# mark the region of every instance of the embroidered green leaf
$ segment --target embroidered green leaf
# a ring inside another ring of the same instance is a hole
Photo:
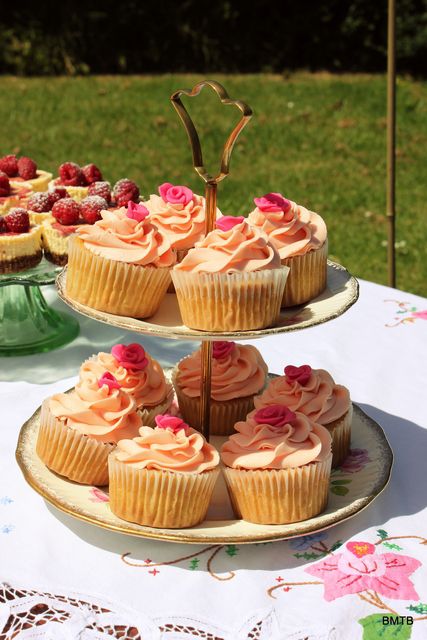
[[[350,479],[339,479],[341,480],[336,480],[332,481],[331,485],[344,485],[349,484],[353,481]]]
[[[332,552],[336,550],[340,547],[341,547],[343,543],[342,542],[341,540],[337,540],[332,546],[331,545],[330,552]]]
[[[199,564],[199,560],[196,556],[196,558],[193,558],[190,562],[190,570],[195,570],[198,568]]]
[[[297,558],[302,558],[307,560],[311,560],[323,557],[326,554],[322,553],[318,554],[314,553],[307,553],[309,552],[299,553],[298,552],[292,555]]]
[[[226,553],[231,557],[235,556],[238,552],[238,548],[234,545],[227,545],[226,548]]]
[[[394,616],[379,614],[373,614],[357,621],[363,626],[363,640],[408,640],[411,636],[412,630],[412,626],[406,624],[404,617],[402,624],[384,624],[383,617],[387,619],[394,618]]]
[[[403,548],[396,544],[387,542],[383,542],[383,546],[393,550],[401,551]]]
[[[342,496],[346,495],[349,491],[349,490],[347,487],[343,486],[332,486],[330,490],[331,490],[331,492],[337,495]]]
[[[415,605],[410,605],[407,609],[413,612],[415,612],[419,614],[427,614],[427,604],[423,603],[419,603]]]
[[[378,530],[377,531],[377,535],[383,540],[387,538],[388,538],[388,534],[385,530],[381,529],[380,529]]]

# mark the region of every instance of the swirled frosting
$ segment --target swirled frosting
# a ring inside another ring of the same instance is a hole
[[[270,269],[279,268],[281,264],[279,254],[262,231],[243,220],[228,230],[215,229],[208,234],[190,250],[185,258],[173,268],[185,271],[205,273],[232,273],[244,271],[249,272]]]
[[[327,238],[327,230],[324,221],[318,214],[284,198],[279,194],[268,194],[261,198],[255,198],[255,202],[258,206],[248,215],[248,222],[263,231],[278,251],[281,259],[304,254],[312,250],[320,248],[325,242]]]
[[[175,256],[167,239],[160,230],[150,223],[148,219],[138,220],[130,216],[124,207],[113,211],[101,211],[101,219],[91,225],[83,225],[77,229],[77,234],[83,241],[86,248],[96,254],[108,259],[137,265],[161,267],[171,267],[175,261]]]
[[[52,414],[57,418],[65,420],[67,426],[83,434],[103,442],[115,443],[124,438],[131,438],[137,435],[141,422],[141,418],[136,412],[136,404],[134,399],[124,390],[106,382],[99,381],[99,376],[93,372],[88,372],[79,381],[72,392],[56,394],[49,399],[49,407]]]
[[[282,404],[293,410],[302,413],[314,421],[322,425],[326,425],[342,417],[348,410],[350,406],[350,397],[349,392],[344,386],[336,385],[330,374],[322,369],[312,369],[308,367],[310,375],[304,377],[292,375],[292,369],[300,370],[304,367],[286,367],[285,371],[289,371],[291,375],[285,375],[272,379],[263,393],[254,399],[255,407],[259,409],[269,405]]]
[[[139,469],[154,469],[185,473],[200,473],[215,468],[219,463],[219,455],[215,448],[206,441],[202,434],[192,429],[179,418],[171,416],[156,416],[156,422],[158,426],[154,428],[142,426],[137,437],[130,439],[121,440],[114,452],[115,458],[121,462]]]
[[[254,347],[249,345],[242,345],[230,342],[214,342],[214,350],[217,346],[217,356],[212,358],[211,397],[217,401],[224,401],[253,395],[257,393],[264,387],[267,373],[267,366],[258,350]],[[199,349],[178,363],[177,383],[184,394],[190,397],[199,397],[201,380],[201,350]],[[222,345],[231,345],[231,349],[223,349],[221,354],[220,349]]]
[[[80,377],[82,380],[93,375],[99,377],[106,371],[111,373],[117,380],[120,384],[122,389],[131,395],[135,401],[138,408],[143,407],[152,407],[164,401],[168,393],[168,389],[163,371],[159,363],[145,352],[145,356],[147,360],[146,366],[141,370],[133,369],[125,366],[111,353],[100,352],[93,358],[86,361],[81,365],[80,372]]]
[[[233,468],[251,470],[296,468],[312,462],[323,461],[331,453],[331,437],[328,431],[322,426],[313,422],[302,413],[294,413],[281,405],[275,405],[266,409],[252,411],[247,417],[246,421],[237,422],[234,427],[237,432],[229,437],[222,447],[221,452],[221,457],[225,465]]]

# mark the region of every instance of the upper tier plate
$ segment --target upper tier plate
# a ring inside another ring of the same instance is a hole
[[[128,330],[165,338],[207,340],[205,339],[222,340],[224,337],[237,340],[239,339],[260,338],[264,336],[302,329],[317,325],[338,317],[353,305],[358,298],[359,292],[358,282],[345,268],[328,260],[327,288],[322,295],[314,299],[305,305],[288,309],[282,311],[277,325],[266,329],[237,332],[222,332],[212,333],[191,329],[183,325],[175,294],[166,294],[158,312],[146,321],[124,316],[115,315],[93,309],[70,299],[66,292],[66,269],[55,279],[59,297],[76,311],[96,320]]]

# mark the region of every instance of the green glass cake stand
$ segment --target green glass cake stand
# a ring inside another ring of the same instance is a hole
[[[61,268],[54,265],[43,259],[41,263],[32,269],[12,274],[0,274],[0,356],[11,356],[26,355],[50,351],[66,344],[75,339],[79,332],[79,325],[76,319],[69,314],[57,311],[49,306],[40,289],[41,285],[53,284]]]

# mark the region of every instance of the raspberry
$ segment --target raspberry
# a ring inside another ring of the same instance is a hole
[[[7,225],[5,221],[3,216],[0,216],[0,234],[5,233],[7,233],[8,230]]]
[[[87,184],[91,184],[95,182],[103,180],[101,172],[95,164],[92,163],[82,167],[82,172],[84,176],[85,180]]]
[[[52,214],[59,223],[63,225],[74,225],[78,223],[80,216],[81,212],[81,208],[79,204],[71,198],[65,198],[54,203],[52,210]]]
[[[37,165],[31,158],[23,156],[18,161],[18,170],[19,176],[25,180],[30,180],[36,178],[37,174]]]
[[[56,187],[51,191],[49,191],[49,197],[51,202],[51,206],[52,208],[53,204],[61,199],[70,197],[67,191],[64,187]]]
[[[105,199],[96,195],[92,195],[94,196],[89,196],[82,200],[81,206],[82,216],[85,221],[89,224],[94,224],[96,221],[101,219],[100,211],[108,208],[108,204]]]
[[[10,186],[9,179],[6,173],[2,171],[0,171],[0,197],[7,197],[10,193]]]
[[[14,177],[18,175],[18,163],[15,155],[8,155],[0,158],[0,171],[4,172],[8,177]]]
[[[94,195],[99,196],[105,199],[109,205],[111,201],[111,186],[109,182],[105,181],[97,181],[89,185],[88,190],[88,195],[90,196]]]
[[[29,231],[30,225],[29,216],[26,210],[22,208],[12,208],[9,212],[4,218],[8,231],[14,233],[25,233]]]
[[[115,184],[113,192],[114,198],[116,202],[119,207],[125,206],[130,201],[139,202],[139,198],[140,192],[138,186],[134,182],[130,180],[125,178],[120,180]]]
[[[81,186],[85,184],[85,179],[82,171],[80,167],[75,163],[71,162],[67,162],[60,165],[59,170],[59,175],[61,184],[68,186]]]
[[[35,192],[28,200],[27,205],[27,209],[36,212],[47,212],[51,210],[53,203],[51,201],[50,194],[46,192]]]

